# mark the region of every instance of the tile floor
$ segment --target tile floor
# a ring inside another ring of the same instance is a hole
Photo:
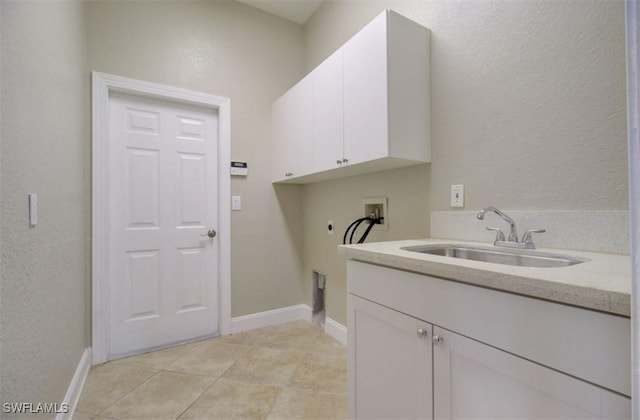
[[[305,321],[297,321],[224,337],[219,337],[118,360],[93,367],[90,371],[73,419],[230,419],[237,418],[260,419],[342,419],[347,417],[346,348],[315,325]]]

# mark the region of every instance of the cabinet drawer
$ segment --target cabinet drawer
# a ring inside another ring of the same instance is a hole
[[[442,327],[530,360],[626,395],[631,395],[630,319],[456,282],[350,260],[348,264],[348,292]]]

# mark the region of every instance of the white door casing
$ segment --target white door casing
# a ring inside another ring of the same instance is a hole
[[[626,15],[627,89],[627,109],[630,201],[632,278],[632,294],[631,299],[633,303],[631,308],[632,332],[632,401],[633,407],[632,418],[638,418],[640,414],[640,266],[640,110],[640,3],[636,0],[626,0]]]
[[[102,363],[109,357],[130,354],[138,350],[160,347],[219,332],[224,335],[230,332],[229,177],[229,99],[98,73],[93,73],[93,190],[92,199],[93,231],[92,237],[93,363]],[[204,237],[211,228],[217,230],[216,238]],[[213,164],[205,165],[207,159]]]

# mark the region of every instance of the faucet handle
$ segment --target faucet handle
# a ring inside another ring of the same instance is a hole
[[[532,230],[527,230],[524,234],[522,238],[522,243],[529,245],[533,248],[534,246],[531,235],[533,233],[542,233],[546,232],[546,229],[530,229]]]
[[[505,236],[501,229],[494,227],[486,227],[487,230],[496,232],[496,237],[495,242],[501,241],[505,241]]]

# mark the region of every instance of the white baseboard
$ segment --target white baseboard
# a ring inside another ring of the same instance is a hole
[[[86,348],[80,360],[63,401],[61,402],[68,407],[67,413],[58,413],[55,420],[63,420],[72,419],[78,402],[83,389],[84,384],[91,366],[91,348]]]
[[[343,325],[332,319],[328,317],[325,320],[325,333],[335,339],[339,342],[346,346],[347,344],[347,328]]]
[[[231,334],[235,334],[259,328],[276,325],[301,319],[311,322],[311,309],[309,305],[301,304],[293,306],[242,316],[233,318],[231,322]]]
[[[257,313],[233,318],[231,322],[231,333],[235,334],[260,328],[277,325],[297,320],[303,320],[311,322],[312,318],[312,311],[310,306],[305,304],[298,305]],[[347,342],[347,328],[343,325],[332,319],[327,316],[324,327],[325,333],[346,346]]]

